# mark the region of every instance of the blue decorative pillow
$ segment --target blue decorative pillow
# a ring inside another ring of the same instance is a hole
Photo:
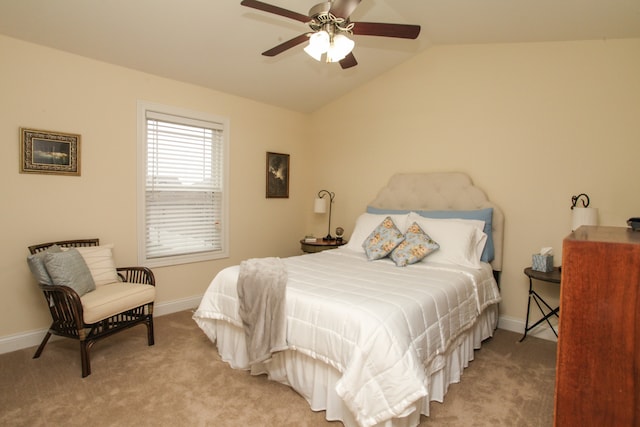
[[[440,247],[438,243],[429,237],[415,221],[407,230],[405,234],[405,240],[400,243],[391,253],[391,258],[397,266],[402,267],[418,262]]]
[[[398,244],[404,240],[404,237],[402,233],[396,226],[391,217],[386,217],[370,234],[365,240],[362,245],[369,260],[375,260],[383,258],[390,254]]]
[[[481,256],[481,261],[486,262],[491,262],[495,257],[494,241],[492,235],[492,224],[493,208],[486,208],[477,210],[434,210],[414,211],[425,218],[444,219],[458,219],[479,220],[484,221],[484,226],[483,231],[487,236],[487,241]],[[399,210],[381,209],[369,206],[367,206],[367,213],[388,215],[393,214],[400,214],[409,213],[411,210]]]
[[[44,263],[54,285],[70,287],[75,290],[78,295],[81,296],[91,291],[95,290],[95,284],[90,271],[84,259],[77,249],[73,248],[65,252],[55,253],[47,253],[44,258]]]
[[[47,253],[59,253],[63,250],[57,245],[52,245],[45,250],[41,252],[31,255],[27,257],[27,262],[30,270],[38,282],[47,285],[53,285],[53,283],[44,263],[44,259]]]

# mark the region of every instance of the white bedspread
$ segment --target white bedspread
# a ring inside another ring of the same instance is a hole
[[[404,416],[413,402],[427,395],[429,375],[441,368],[439,360],[462,333],[471,327],[485,307],[501,300],[489,264],[478,270],[425,262],[403,268],[396,267],[391,260],[367,261],[364,255],[344,248],[284,259],[288,273],[286,305],[288,347],[332,366],[342,374],[335,389],[362,426],[370,426],[391,418]],[[220,319],[242,327],[238,312],[237,289],[238,265],[221,271],[213,280],[193,318],[213,341],[217,340],[210,328],[204,328],[203,319]]]

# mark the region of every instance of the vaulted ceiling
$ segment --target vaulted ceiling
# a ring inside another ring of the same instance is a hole
[[[353,21],[401,23],[421,25],[422,31],[416,40],[395,39],[369,36],[353,36],[358,66],[343,71],[338,64],[317,62],[305,54],[302,44],[270,59],[260,53],[309,30],[303,23],[243,6],[236,0],[0,0],[0,34],[157,75],[202,86],[302,112],[310,112],[405,61],[433,45],[448,44],[536,42],[640,37],[640,0],[363,0],[351,17]],[[319,0],[262,0],[268,3],[305,15]]]

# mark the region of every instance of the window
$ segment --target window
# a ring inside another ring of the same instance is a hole
[[[139,261],[142,265],[161,266],[214,259],[228,256],[227,183],[228,121],[222,118],[139,101],[138,110],[138,244]]]

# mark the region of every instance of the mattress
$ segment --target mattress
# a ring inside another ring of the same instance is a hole
[[[497,316],[496,306],[500,298],[490,265],[484,263],[480,269],[425,262],[399,268],[389,259],[368,261],[364,254],[342,248],[334,250],[283,259],[287,268],[288,277],[285,309],[286,313],[288,350],[274,355],[270,362],[249,367],[238,310],[236,283],[240,266],[226,268],[215,276],[193,318],[212,341],[216,341],[223,359],[236,369],[251,369],[253,373],[267,373],[271,378],[290,385],[306,397],[313,410],[327,410],[327,419],[341,419],[344,423],[365,426],[384,425],[393,420],[414,420],[422,413],[428,413],[428,400],[441,399],[452,379],[451,363],[456,377],[473,355],[473,349],[492,332]]]

